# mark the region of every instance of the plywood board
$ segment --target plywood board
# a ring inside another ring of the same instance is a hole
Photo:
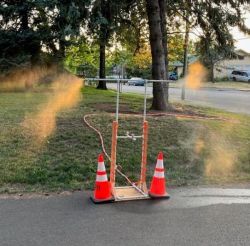
[[[146,193],[146,195],[143,194],[134,187],[132,186],[127,186],[123,187],[115,187],[115,199],[116,201],[129,200],[149,199],[149,197]]]

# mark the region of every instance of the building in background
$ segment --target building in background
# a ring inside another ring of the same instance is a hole
[[[173,71],[177,73],[177,75],[179,78],[182,77],[183,73],[183,63],[180,61],[173,61],[175,62],[170,62],[169,65],[170,71]],[[189,54],[188,57],[188,65],[192,65],[190,64],[197,62],[199,58],[198,57],[198,56],[193,55]]]
[[[230,75],[231,74],[233,70],[243,70],[250,71],[250,53],[247,52],[241,49],[237,50],[236,49],[234,57],[230,59],[225,59],[220,61],[215,64],[214,71],[214,75],[216,79],[223,79],[221,78],[229,79]]]

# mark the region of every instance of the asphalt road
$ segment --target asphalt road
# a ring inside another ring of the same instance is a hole
[[[189,189],[178,188],[168,190],[171,195],[171,200],[151,201],[153,200],[130,202],[123,202],[110,204],[94,205],[89,199],[90,192],[76,192],[72,194],[67,194],[51,196],[24,196],[20,198],[16,197],[0,197],[0,246],[118,246],[164,246],[169,245],[186,246],[217,245],[234,246],[243,245],[248,246],[250,241],[250,189],[195,188]]]
[[[186,102],[197,105],[212,107],[222,109],[233,112],[240,113],[250,114],[250,91],[245,91],[230,89],[219,89],[210,88],[206,89],[194,90],[186,89]],[[122,92],[144,93],[144,87],[140,86],[132,86],[122,85]],[[170,88],[169,92],[170,100],[177,101],[181,100],[181,88]],[[116,84],[108,84],[108,88],[116,89]],[[148,95],[152,95],[152,87],[148,87]]]

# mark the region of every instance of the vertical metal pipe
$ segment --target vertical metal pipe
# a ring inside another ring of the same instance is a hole
[[[146,170],[147,162],[147,157],[148,139],[148,123],[149,122],[145,121],[143,123],[143,136],[142,147],[141,170],[139,185],[143,190],[145,192],[147,192],[146,181],[146,174],[147,168]]]
[[[147,80],[145,80],[144,89],[145,89],[144,94],[144,107],[143,120],[146,121],[146,115],[147,101]]]
[[[113,121],[112,126],[112,138],[111,153],[111,157],[110,174],[110,181],[112,189],[112,192],[114,196],[115,194],[115,188],[116,171],[116,157],[117,141],[118,123],[117,121]]]
[[[119,101],[120,87],[120,81],[118,78],[117,83],[117,93],[116,108],[116,120],[118,123],[119,115]]]

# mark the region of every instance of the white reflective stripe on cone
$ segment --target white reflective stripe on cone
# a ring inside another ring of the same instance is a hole
[[[154,173],[154,177],[160,178],[164,178],[164,171],[158,172],[160,171],[155,171]]]
[[[160,160],[158,159],[157,161],[156,168],[164,168],[163,161],[164,160]]]
[[[98,171],[106,171],[105,167],[104,162],[98,162]]]
[[[107,176],[108,175],[97,175],[96,177],[96,181],[101,182],[103,182],[108,181]]]

